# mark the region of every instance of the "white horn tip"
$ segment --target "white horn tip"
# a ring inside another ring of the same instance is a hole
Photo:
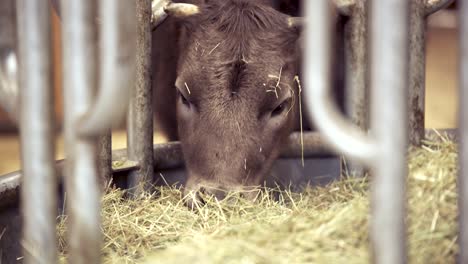
[[[288,27],[293,28],[302,27],[304,22],[302,17],[289,17],[287,20]]]

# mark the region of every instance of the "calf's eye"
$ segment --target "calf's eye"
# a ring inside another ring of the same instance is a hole
[[[190,103],[188,99],[185,96],[185,95],[178,90],[177,89],[178,96],[180,99],[183,105],[188,106],[186,107],[190,107]]]
[[[282,114],[289,109],[289,105],[290,99],[286,99],[274,108],[271,113],[271,117],[275,117],[280,115]]]

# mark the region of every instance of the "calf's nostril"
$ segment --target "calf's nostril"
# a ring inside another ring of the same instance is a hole
[[[205,202],[201,196],[199,191],[191,191],[187,193],[184,198],[185,202],[185,205],[192,210],[193,210],[202,206],[206,203]]]
[[[226,192],[221,190],[216,190],[211,194],[215,197],[216,197],[217,200],[223,200],[226,196]]]

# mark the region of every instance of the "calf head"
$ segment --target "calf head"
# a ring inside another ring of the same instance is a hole
[[[297,40],[301,32],[291,24],[288,16],[277,11],[261,1],[237,0],[222,0],[200,3],[196,14],[181,19],[180,54],[175,85],[178,94],[177,105],[177,114],[179,135],[188,172],[186,191],[205,191],[222,198],[225,190],[239,190],[262,184],[287,137],[293,129],[297,119],[298,89],[295,80],[298,70],[298,51]]]

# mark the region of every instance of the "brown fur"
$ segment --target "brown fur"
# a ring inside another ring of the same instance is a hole
[[[287,16],[277,11],[262,1],[234,0],[221,0],[202,4],[202,13],[181,22],[180,44],[176,86],[191,104],[188,108],[180,97],[177,103],[178,130],[189,175],[186,187],[190,190],[198,190],[202,184],[221,189],[234,189],[261,184],[278,154],[282,144],[294,127],[297,116],[296,104],[291,100],[281,115],[270,118],[270,114],[281,101],[289,96],[297,99],[297,87],[294,83],[294,77],[297,73],[297,62],[298,52],[296,43],[300,32],[287,26]],[[281,71],[281,82],[271,75],[278,76]]]

